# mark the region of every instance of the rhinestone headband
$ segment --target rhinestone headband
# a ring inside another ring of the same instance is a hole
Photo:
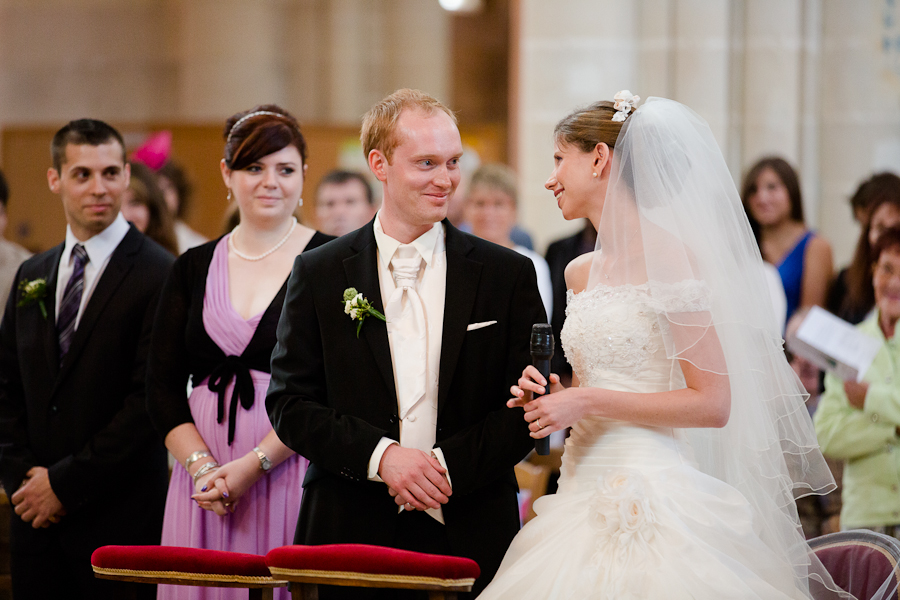
[[[248,114],[236,121],[230,130],[226,140],[226,145],[229,143],[234,133],[239,127],[243,122],[253,117],[261,115],[268,115],[285,118],[285,115],[278,113],[270,111],[257,111]]]

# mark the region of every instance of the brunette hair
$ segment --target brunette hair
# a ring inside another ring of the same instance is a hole
[[[307,159],[307,144],[296,119],[285,110],[274,104],[258,105],[250,110],[237,113],[227,120],[223,135],[226,141],[224,153],[225,165],[232,170],[242,170],[264,157],[292,145],[296,147],[300,154],[302,162],[305,166]]]
[[[374,199],[372,187],[363,175],[355,171],[339,170],[333,170],[326,174],[319,182],[317,186],[317,196],[322,187],[326,185],[340,185],[352,181],[357,181],[363,186],[368,204],[374,206]]]
[[[759,244],[761,232],[759,224],[749,207],[749,201],[757,193],[757,182],[762,172],[767,169],[772,170],[787,189],[790,203],[790,219],[800,223],[804,223],[804,217],[802,199],[798,175],[792,166],[783,158],[775,156],[769,156],[761,159],[753,165],[744,177],[741,194],[742,203],[754,234]]]
[[[51,155],[54,169],[59,173],[66,156],[66,146],[71,145],[84,145],[99,146],[114,141],[118,142],[122,152],[122,164],[126,163],[125,145],[121,134],[114,128],[102,121],[91,119],[79,119],[71,121],[55,134],[51,142]]]
[[[839,308],[839,315],[866,313],[874,305],[875,299],[870,267],[878,260],[874,255],[874,249],[869,240],[871,229],[871,217],[882,205],[889,204],[900,210],[900,177],[890,173],[880,173],[861,183],[853,197],[864,205],[868,213],[868,218],[861,231],[852,260],[846,271],[846,281],[847,291]]]
[[[430,115],[437,111],[443,111],[457,124],[456,116],[451,110],[437,99],[422,91],[413,89],[403,88],[394,92],[375,105],[363,116],[360,138],[366,159],[371,151],[376,149],[382,152],[389,163],[396,148],[402,141],[396,131],[397,122],[404,109],[410,110],[417,109]]]
[[[179,252],[176,235],[174,229],[173,218],[166,205],[163,193],[157,182],[155,173],[143,163],[130,161],[131,176],[129,184],[129,188],[138,202],[147,207],[149,214],[149,219],[145,235],[159,244],[173,254],[177,256]]]
[[[7,182],[2,171],[0,171],[0,204],[4,209],[8,203],[9,194],[9,190]]]
[[[630,112],[624,121],[619,122],[611,120],[617,113],[614,107],[614,103],[609,101],[598,101],[585,108],[578,109],[559,121],[554,130],[554,137],[557,142],[576,147],[583,152],[592,152],[598,143],[605,143],[610,149],[614,148],[622,127],[635,112]]]
[[[878,261],[882,253],[891,250],[900,252],[900,228],[894,227],[884,231],[879,237],[874,246],[872,252],[873,259],[872,263],[873,267]]]
[[[193,186],[184,169],[179,163],[169,160],[157,171],[157,177],[164,177],[169,180],[175,189],[178,196],[178,208],[175,217],[180,219],[186,212],[190,202]]]
[[[480,186],[498,190],[512,199],[514,205],[518,206],[518,200],[516,178],[514,171],[506,165],[498,164],[486,164],[478,168],[472,176],[468,188],[470,194],[476,188]]]

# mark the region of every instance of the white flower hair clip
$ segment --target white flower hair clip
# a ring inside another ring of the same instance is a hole
[[[628,90],[622,90],[615,95],[614,98],[615,102],[614,107],[617,112],[612,118],[612,121],[619,122],[623,122],[629,114],[636,106],[640,99],[639,95],[634,95]]]

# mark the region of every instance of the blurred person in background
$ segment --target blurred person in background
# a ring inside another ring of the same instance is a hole
[[[335,170],[328,173],[320,180],[316,192],[316,216],[320,231],[325,234],[339,237],[357,229],[368,223],[375,216],[376,208],[372,188],[364,176],[359,173],[343,170]]]
[[[900,346],[895,335],[897,322],[900,317],[900,229],[892,228],[882,233],[873,247],[871,276],[875,299],[875,309],[856,329],[879,341],[882,345],[861,382],[840,380],[835,374],[828,373],[825,378],[825,390],[814,416],[817,436],[823,452],[830,457],[845,461],[840,521],[842,529],[866,528],[900,538],[900,450],[900,403],[898,399],[898,382],[900,378]]]
[[[534,263],[540,295],[547,314],[551,316],[554,300],[549,268],[545,259],[535,252],[514,242],[511,237],[517,218],[518,198],[515,173],[508,166],[497,164],[485,164],[474,173],[469,184],[465,201],[464,212],[466,222],[471,226],[471,233],[483,239],[514,250],[528,257]]]
[[[162,537],[163,545],[265,554],[268,550],[291,543],[300,505],[302,484],[308,461],[287,448],[274,433],[266,412],[264,399],[270,377],[270,358],[294,257],[333,238],[299,224],[294,214],[300,201],[307,161],[307,144],[294,117],[276,105],[265,105],[233,115],[226,123],[224,158],[221,163],[222,177],[240,215],[240,224],[224,236],[188,251],[178,258],[162,292],[150,349],[148,373],[148,405],[151,417],[176,462],[169,487]],[[205,598],[208,589],[161,585],[159,598]],[[242,590],[219,591],[218,599],[246,597]],[[287,598],[287,589],[276,590],[276,598]],[[185,391],[189,379],[194,384],[189,398]]]
[[[121,211],[126,220],[134,224],[137,229],[155,241],[176,256],[179,254],[178,245],[173,227],[173,221],[165,202],[162,191],[158,185],[156,176],[151,169],[142,163],[130,161],[131,176],[128,188],[124,194]]]
[[[748,172],[744,179],[741,196],[743,204],[764,260],[777,268],[782,281],[787,302],[785,321],[800,307],[815,305],[824,306],[827,292],[832,276],[832,252],[828,242],[807,228],[804,219],[799,180],[795,171],[784,159],[777,157],[767,157],[758,161]]]
[[[5,238],[5,232],[8,222],[7,210],[9,195],[9,190],[7,182],[1,170],[0,172],[0,298],[4,307],[11,291],[11,287],[14,281],[16,273],[21,264],[32,255],[29,251]]]
[[[174,218],[174,229],[180,254],[191,248],[198,246],[208,241],[206,237],[189,227],[183,219],[190,205],[192,191],[192,187],[186,172],[181,165],[172,160],[167,160],[157,172],[158,183],[170,212]]]
[[[885,172],[873,176],[862,183],[853,196],[851,202],[856,215],[856,206],[866,207],[861,212],[865,220],[861,221],[862,228],[852,262],[838,274],[829,291],[827,308],[836,315],[850,323],[857,324],[864,320],[875,304],[874,290],[872,286],[871,267],[873,263],[872,250],[880,235],[887,229],[900,226],[900,177],[892,173]]]
[[[807,540],[829,533],[840,531],[841,491],[841,484],[843,469],[843,462],[826,456],[826,461],[838,485],[836,489],[824,495],[809,495],[798,498],[796,502],[802,528]],[[790,364],[809,396],[805,402],[811,418],[815,415],[822,391],[822,371],[807,359],[786,349],[785,353]],[[785,339],[790,340],[795,336],[803,321],[809,312],[809,307],[797,310],[786,326]]]
[[[172,131],[164,130],[151,135],[132,153],[131,160],[147,166],[154,173],[172,220],[178,248],[176,255],[208,241],[205,237],[190,228],[183,220],[188,208],[191,195],[192,187],[185,171],[178,163],[170,159],[172,139]]]

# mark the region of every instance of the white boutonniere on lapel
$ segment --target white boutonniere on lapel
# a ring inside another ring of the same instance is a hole
[[[371,305],[371,303],[354,288],[350,287],[345,290],[343,294],[344,312],[350,316],[351,320],[358,321],[356,334],[358,338],[364,321],[369,315],[386,322],[386,317]]]
[[[26,307],[37,302],[45,321],[48,317],[44,301],[47,294],[47,286],[45,277],[32,280],[22,280],[18,287],[21,292],[21,296],[17,304],[20,307]]]

